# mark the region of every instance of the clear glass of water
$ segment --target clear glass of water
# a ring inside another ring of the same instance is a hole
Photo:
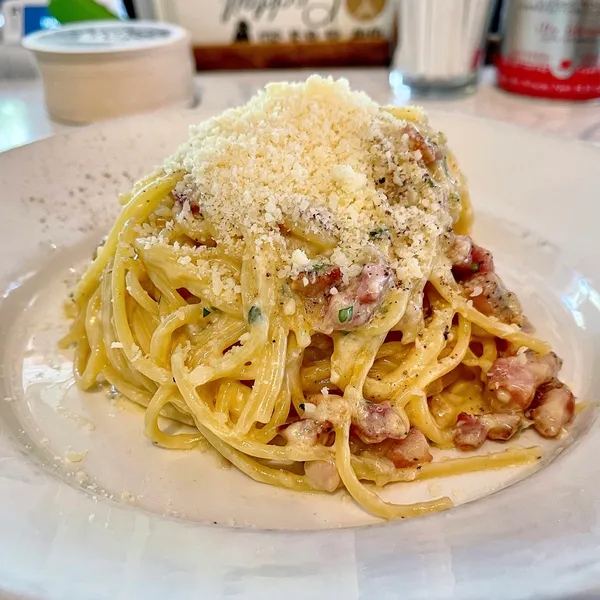
[[[396,96],[403,100],[413,97],[421,98],[425,97],[436,98],[456,96],[471,93],[476,89],[479,71],[485,54],[485,41],[496,0],[397,0],[398,16],[398,45],[394,55],[390,77],[390,84]]]

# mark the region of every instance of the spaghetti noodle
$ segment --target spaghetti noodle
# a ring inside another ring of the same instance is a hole
[[[189,140],[158,172],[138,183],[123,201],[122,213],[74,292],[75,319],[63,345],[75,345],[74,373],[82,390],[105,381],[126,397],[146,407],[144,432],[154,443],[169,449],[189,449],[204,441],[253,480],[299,491],[329,491],[345,487],[355,500],[374,515],[389,519],[409,517],[451,507],[449,498],[402,506],[382,501],[372,486],[529,463],[540,457],[539,448],[513,448],[490,454],[433,462],[429,447],[477,449],[486,439],[507,440],[530,424],[548,438],[558,434],[573,416],[573,395],[555,378],[561,363],[546,343],[532,336],[515,298],[496,276],[491,255],[467,237],[473,216],[464,179],[442,135],[431,129],[422,110],[380,107],[365,96],[350,91],[346,83],[312,77],[303,84],[273,84],[247,104],[193,128]],[[163,416],[189,426],[186,432],[168,434],[159,427]]]

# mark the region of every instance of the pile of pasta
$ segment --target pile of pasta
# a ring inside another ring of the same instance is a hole
[[[402,264],[389,267],[395,229],[372,226],[365,239],[382,254],[355,267],[335,264],[337,243],[331,227],[318,231],[324,220],[301,212],[295,220],[279,216],[271,206],[252,213],[252,198],[241,197],[241,209],[263,225],[259,233],[242,224],[234,237],[221,234],[218,209],[211,213],[211,182],[196,175],[185,161],[173,162],[139,183],[124,198],[116,223],[77,286],[69,306],[74,322],[62,345],[75,347],[74,372],[78,386],[85,391],[104,384],[145,408],[144,433],[158,446],[186,451],[205,443],[255,481],[298,491],[326,493],[345,488],[357,502],[372,514],[388,519],[409,517],[451,507],[447,497],[405,506],[382,501],[376,490],[389,484],[532,463],[541,456],[539,447],[509,447],[490,453],[433,461],[427,448],[453,448],[458,415],[490,413],[486,377],[503,348],[510,346],[546,355],[549,346],[515,325],[477,310],[455,276],[447,236],[467,235],[472,219],[467,190],[456,162],[439,137],[435,138],[422,113],[411,109],[386,109],[385,123],[398,129],[400,142],[411,150],[415,165],[431,176],[424,187],[438,195],[451,225],[427,242],[428,253],[416,276],[400,278]],[[396,461],[393,454],[415,430],[426,440],[428,457]],[[393,196],[383,175],[374,182],[379,199]],[[168,434],[164,431],[165,419],[182,423],[181,432]],[[429,148],[443,148],[443,157],[426,162]],[[269,227],[276,242],[265,243],[263,232]],[[291,95],[310,94],[306,87],[292,89]],[[288,97],[279,92],[276,101],[285,108]],[[194,159],[187,145],[181,155]],[[322,87],[339,85],[324,81]]]

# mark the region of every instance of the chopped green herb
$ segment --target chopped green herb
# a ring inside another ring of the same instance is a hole
[[[350,331],[342,330],[341,333],[344,337],[348,335],[349,335]]]
[[[369,236],[371,240],[379,239],[383,239],[389,237],[389,229],[383,226],[369,232]]]
[[[428,185],[433,188],[438,187],[439,187],[437,183],[433,178],[429,177],[428,177],[426,181],[427,181]]]
[[[248,316],[248,322],[249,324],[253,324],[262,318],[262,313],[259,307],[255,305],[249,309]]]
[[[354,307],[350,306],[339,310],[338,314],[338,318],[340,323],[344,323],[351,320],[353,316],[353,308]]]
[[[479,272],[480,268],[480,263],[478,262],[472,262],[471,265],[471,271],[475,273],[475,272]]]
[[[318,272],[324,268],[326,264],[322,263],[317,263],[312,266],[312,270],[316,272]]]
[[[206,317],[211,314],[211,311],[204,307],[203,310],[203,317]]]

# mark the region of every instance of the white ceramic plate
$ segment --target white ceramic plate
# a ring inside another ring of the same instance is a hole
[[[2,203],[0,281],[4,293],[0,308],[2,344],[0,406],[0,592],[35,598],[91,598],[148,599],[187,595],[205,598],[304,598],[313,595],[338,598],[548,598],[600,593],[600,481],[600,437],[592,408],[579,416],[568,437],[545,444],[545,469],[513,469],[412,485],[399,485],[385,491],[387,498],[403,502],[449,493],[459,506],[445,513],[399,523],[383,524],[360,510],[343,492],[332,496],[298,494],[257,484],[217,461],[210,453],[165,451],[153,447],[142,435],[140,414],[124,402],[112,402],[102,394],[80,394],[73,385],[69,354],[56,350],[56,341],[68,326],[61,313],[62,301],[118,210],[116,195],[153,167],[186,138],[187,126],[208,116],[202,110],[154,115],[114,122],[46,140],[0,155],[0,190]],[[445,131],[469,179],[478,217],[475,238],[494,251],[500,273],[521,298],[532,321],[565,359],[564,374],[581,400],[597,401],[600,389],[600,299],[599,232],[600,150],[592,146],[545,137],[496,123],[435,113],[432,122]],[[526,443],[541,441],[533,433]]]

